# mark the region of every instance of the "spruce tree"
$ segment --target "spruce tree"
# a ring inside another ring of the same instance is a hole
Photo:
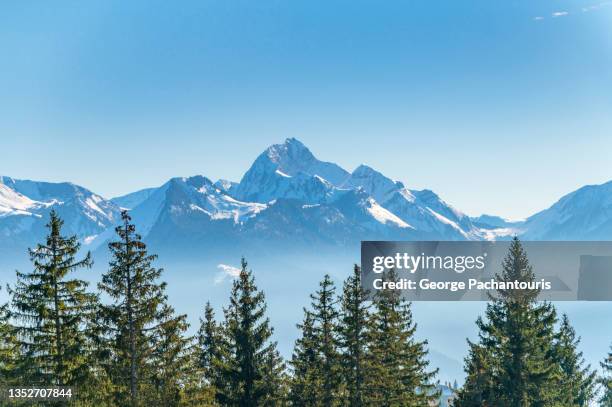
[[[601,406],[608,407],[612,407],[612,346],[611,350],[604,361],[600,363],[603,371],[603,375],[599,380],[602,388],[602,392],[600,400]]]
[[[319,364],[315,373],[321,377],[321,387],[317,391],[320,405],[327,407],[337,405],[339,401],[341,381],[341,357],[339,352],[338,333],[338,323],[339,313],[337,307],[336,288],[329,275],[325,275],[319,286],[319,290],[311,295],[312,319],[313,324],[312,328],[317,351]]]
[[[402,299],[398,290],[380,290],[375,293],[374,300],[374,308],[371,319],[369,356],[370,370],[366,386],[369,404],[380,406],[428,406],[439,398],[433,381],[438,370],[428,370],[426,341],[420,342],[415,339],[416,325],[413,321],[410,304]],[[397,281],[397,276],[393,270],[382,277],[388,281]]]
[[[108,244],[112,256],[108,270],[102,277],[98,288],[110,298],[110,303],[100,306],[100,329],[104,339],[102,357],[109,377],[113,380],[115,404],[134,407],[143,405],[144,397],[140,394],[142,390],[151,388],[156,371],[154,362],[158,356],[154,353],[158,345],[169,339],[164,335],[171,335],[174,340],[178,340],[175,334],[184,330],[184,317],[172,317],[167,305],[166,284],[159,281],[162,270],[151,265],[157,256],[149,254],[127,211],[122,211],[122,224],[115,229],[118,239]],[[163,331],[170,326],[175,331]]]
[[[220,381],[219,368],[222,364],[222,333],[220,328],[215,319],[214,310],[208,301],[204,310],[204,319],[200,318],[200,326],[197,336],[197,340],[196,363],[200,373],[200,383],[203,392],[205,392],[215,399],[218,394],[217,388],[221,385]]]
[[[88,283],[83,280],[72,277],[72,273],[80,269],[90,268],[93,264],[89,252],[81,259],[77,259],[80,246],[76,236],[67,237],[62,235],[63,222],[55,212],[51,210],[49,223],[47,224],[48,234],[44,242],[29,250],[33,271],[26,273],[17,272],[17,281],[14,288],[9,290],[12,297],[11,312],[21,353],[17,362],[16,371],[22,382],[42,386],[46,385],[79,386],[85,383],[89,375],[87,342],[85,334],[85,326],[95,306],[97,299],[95,295],[87,292]]]
[[[369,308],[367,300],[367,292],[362,288],[360,270],[359,266],[355,265],[353,273],[344,283],[341,301],[340,321],[338,329],[339,343],[342,353],[342,374],[346,391],[346,401],[347,405],[359,407],[365,405],[366,397],[364,384],[370,372],[366,356],[368,351],[369,313]]]
[[[15,330],[10,321],[9,305],[8,303],[0,306],[0,387],[3,386],[9,385],[15,377],[14,373],[16,366],[17,358],[19,354],[18,342]]]
[[[263,407],[279,407],[288,405],[288,392],[289,394],[288,383],[289,379],[286,370],[286,365],[279,352],[275,348],[264,353],[262,376],[263,397],[259,405]]]
[[[550,303],[540,303],[535,300],[539,292],[535,290],[498,290],[497,295],[491,297],[485,313],[485,319],[478,318],[479,337],[478,352],[471,354],[467,361],[468,381],[463,391],[486,397],[486,405],[516,407],[554,405],[559,396],[558,380],[559,374],[559,365],[555,360],[554,340],[555,336],[556,311]],[[496,276],[498,281],[516,281],[529,282],[534,281],[534,274],[528,260],[527,255],[518,239],[514,238],[510,246],[509,251],[502,264],[502,272]],[[480,378],[488,378],[480,388],[473,376],[473,365],[485,370],[478,373]],[[468,406],[472,405],[456,402],[456,406]],[[459,401],[466,395],[460,393]]]
[[[278,381],[277,375],[283,370],[282,363],[276,352],[276,343],[270,340],[273,332],[268,319],[265,315],[266,307],[264,294],[256,288],[252,271],[248,270],[246,261],[242,259],[240,273],[233,286],[230,298],[230,305],[224,310],[225,318],[223,330],[223,362],[219,365],[222,385],[218,387],[220,404],[227,406],[246,407],[254,407],[262,405],[271,394],[277,394],[282,391],[277,388],[271,389]]]
[[[152,373],[151,378],[152,390],[147,398],[149,405],[158,405],[168,407],[177,407],[184,404],[189,398],[184,389],[185,382],[191,375],[194,369],[191,337],[186,336],[186,332],[189,326],[186,320],[186,315],[175,316],[174,309],[165,303],[162,308],[159,324],[154,331],[154,346],[151,353],[151,361]]]
[[[581,339],[576,337],[575,331],[570,324],[568,317],[564,313],[560,328],[555,344],[555,360],[559,367],[560,372],[559,385],[559,396],[558,403],[567,406],[588,406],[594,395],[595,378],[596,374],[590,370],[590,366],[584,366],[585,363],[582,354],[577,349]]]
[[[292,406],[301,407],[312,407],[319,406],[318,397],[318,392],[322,387],[321,383],[322,377],[319,375],[321,363],[318,346],[319,344],[315,335],[313,318],[311,312],[305,309],[303,322],[297,326],[301,331],[301,337],[296,340],[291,362],[292,374],[290,385],[290,400]]]
[[[457,393],[457,397],[454,403],[454,407],[467,406],[481,406],[486,407],[491,406],[495,406],[495,384],[491,375],[493,362],[490,358],[490,353],[481,345],[468,342],[470,349],[469,354],[466,359],[466,366],[465,370],[467,375],[464,386]]]

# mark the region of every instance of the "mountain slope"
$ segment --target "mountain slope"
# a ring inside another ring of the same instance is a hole
[[[60,216],[64,222],[64,234],[69,235],[76,234],[84,243],[88,243],[113,226],[119,218],[120,208],[114,203],[105,199],[85,188],[71,183],[53,183],[14,179],[3,175],[0,179],[0,250],[17,250],[24,253],[26,248],[30,247],[40,240],[45,234],[44,226],[47,222],[50,210],[55,210]]]
[[[264,203],[280,197],[287,197],[287,191],[302,191],[306,185],[314,190],[314,198],[315,202],[323,193],[326,186],[321,184],[328,183],[332,186],[339,186],[349,176],[348,172],[335,164],[321,161],[315,158],[313,154],[300,142],[293,138],[289,138],[282,144],[276,144],[271,146],[262,153],[258,157],[232,192],[235,198],[242,201],[251,201]],[[302,195],[295,198],[312,200],[310,195]]]
[[[599,185],[593,185],[585,186],[564,196],[549,208],[529,217],[522,226],[525,231],[523,235],[525,239],[542,240],[612,240],[612,181]]]
[[[112,237],[122,208],[127,208],[145,239],[163,250],[175,251],[179,248],[190,256],[198,256],[206,251],[220,248],[291,247],[301,250],[322,246],[356,246],[360,240],[453,240],[504,239],[516,235],[533,240],[576,239],[612,239],[612,182],[601,185],[586,186],[563,197],[551,207],[521,222],[510,222],[498,217],[486,215],[471,218],[447,203],[431,190],[413,190],[366,165],[360,165],[351,173],[332,163],[320,161],[297,139],[287,139],[284,143],[271,146],[260,155],[238,183],[222,180],[214,182],[203,176],[171,179],[159,187],[140,190],[109,201],[83,187],[69,183],[50,183],[0,177],[0,249],[9,247],[22,250],[44,236],[44,228],[50,209],[55,209],[65,221],[65,234],[77,234],[90,249],[101,247]]]

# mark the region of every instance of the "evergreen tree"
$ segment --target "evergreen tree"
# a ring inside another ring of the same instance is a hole
[[[338,330],[339,334],[339,343],[342,350],[342,375],[345,381],[347,405],[358,407],[365,405],[366,398],[364,385],[366,378],[370,373],[366,356],[368,351],[369,309],[367,302],[367,292],[362,288],[360,270],[359,266],[355,265],[352,275],[344,283],[341,301],[340,321]]]
[[[184,404],[189,398],[184,392],[185,381],[191,376],[193,367],[192,338],[185,335],[189,325],[186,321],[186,315],[174,316],[174,309],[165,303],[160,315],[160,324],[155,328],[154,345],[151,355],[152,375],[151,379],[153,390],[148,398],[149,404],[170,407],[177,407]]]
[[[163,270],[151,266],[157,256],[149,254],[128,213],[122,211],[122,224],[115,229],[119,239],[108,244],[112,257],[109,265],[109,269],[102,277],[99,289],[110,297],[111,303],[100,306],[100,326],[104,339],[102,356],[109,377],[113,380],[115,404],[134,407],[143,405],[144,398],[140,393],[143,388],[150,388],[155,375],[160,373],[155,371],[156,347],[170,338],[163,335],[170,335],[173,341],[179,341],[176,332],[183,331],[184,317],[172,317],[167,305],[166,284],[158,281]],[[172,345],[165,344],[169,350]],[[172,327],[170,331],[163,330]]]
[[[255,407],[264,404],[270,395],[282,393],[279,388],[269,388],[279,382],[277,375],[283,370],[281,361],[276,352],[276,343],[270,341],[273,331],[265,315],[266,307],[264,293],[258,290],[254,282],[252,271],[248,270],[246,261],[242,258],[241,269],[238,279],[234,282],[230,298],[230,305],[224,310],[225,318],[223,330],[223,359],[220,365],[221,384],[218,389],[220,404],[225,406],[248,407]]]
[[[415,339],[416,325],[413,321],[410,304],[401,299],[400,294],[397,290],[380,290],[375,293],[370,334],[370,369],[367,386],[368,403],[378,406],[427,406],[436,401],[439,395],[433,383],[437,370],[428,371],[426,341],[420,342]],[[388,281],[397,281],[397,276],[393,270],[382,277]]]
[[[18,343],[15,330],[10,321],[9,304],[4,304],[0,306],[0,386],[5,386],[11,384],[14,377],[15,364],[16,364],[19,353]]]
[[[312,313],[307,310],[304,310],[305,315],[304,320],[298,327],[301,331],[301,337],[297,339],[294,349],[291,362],[292,370],[292,375],[290,385],[290,400],[292,406],[301,407],[314,407],[320,405],[317,392],[322,388],[321,377],[319,374],[321,363],[318,350],[318,342],[315,334]]]
[[[264,395],[259,405],[267,407],[278,407],[287,405],[288,399],[288,378],[285,363],[276,348],[264,353],[262,380],[263,392]]]
[[[76,236],[64,237],[61,232],[63,222],[55,212],[51,210],[46,241],[29,250],[30,258],[33,264],[33,270],[28,273],[17,272],[17,281],[14,289],[9,289],[12,299],[12,314],[21,353],[15,370],[21,381],[34,385],[46,385],[79,386],[85,383],[89,375],[87,342],[85,334],[85,326],[95,306],[97,299],[95,295],[86,291],[88,285],[85,281],[71,277],[71,273],[83,268],[90,268],[92,264],[90,253],[80,260],[76,259],[80,246]]]
[[[558,402],[564,406],[588,406],[590,400],[594,397],[595,376],[595,372],[590,371],[590,366],[584,366],[584,360],[581,352],[577,350],[581,338],[576,338],[575,331],[570,324],[568,317],[564,314],[562,318],[560,329],[555,345],[555,360],[560,369],[559,390],[560,396]]]
[[[213,308],[207,301],[204,311],[204,319],[200,318],[200,326],[197,336],[197,366],[201,374],[201,385],[204,391],[216,397],[218,392],[217,389],[220,384],[219,368],[222,364],[223,359],[222,354],[222,334],[221,329],[216,322]]]
[[[468,342],[470,349],[468,357],[465,359],[466,365],[465,369],[467,376],[463,388],[458,391],[457,397],[454,403],[455,407],[466,406],[477,406],[488,407],[495,406],[495,385],[491,373],[493,370],[493,361],[490,360],[490,353],[481,345]]]
[[[484,397],[484,405],[513,407],[552,406],[559,397],[558,381],[559,373],[559,365],[555,360],[555,350],[554,346],[556,313],[552,304],[536,302],[538,290],[498,290],[496,297],[492,296],[485,313],[486,319],[478,318],[477,323],[479,330],[479,343],[477,352],[472,352],[467,361],[468,381],[458,400],[462,400],[470,394],[477,397]],[[534,281],[534,274],[524,250],[518,239],[514,238],[511,243],[509,251],[502,264],[502,273],[496,276],[498,281],[510,281],[529,282]],[[458,401],[455,406],[472,406]],[[489,378],[480,384],[478,379]]]
[[[318,403],[324,407],[336,406],[339,401],[341,381],[341,357],[338,346],[338,322],[339,314],[337,308],[336,288],[329,275],[325,275],[319,285],[320,289],[311,295],[312,319],[312,329],[318,355],[316,359],[319,363],[314,374],[321,376],[320,382],[321,386],[317,391],[319,399]]]
[[[600,400],[601,406],[608,407],[612,407],[612,346],[610,351],[607,356],[607,357],[601,364],[603,374],[600,379],[600,383],[602,387],[602,394]]]

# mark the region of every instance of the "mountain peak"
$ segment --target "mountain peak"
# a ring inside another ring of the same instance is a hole
[[[391,193],[400,189],[403,188],[403,184],[392,180],[369,166],[361,164],[354,170],[343,186],[353,188],[358,187],[362,188],[379,202],[384,202]]]
[[[336,164],[318,160],[304,144],[295,138],[288,138],[281,144],[275,144],[267,148],[255,161],[242,178],[239,185],[232,192],[233,196],[238,199],[244,201],[267,202],[278,197],[269,191],[286,191],[294,188],[290,185],[295,182],[302,183],[304,177],[313,177],[317,176],[335,186],[339,186],[349,177],[349,173]],[[292,180],[298,176],[301,180]]]
[[[305,164],[317,160],[307,147],[301,142],[295,138],[287,138],[283,144],[275,144],[267,148],[264,154],[271,162],[278,165],[278,169],[289,175],[295,175],[291,169],[301,162]]]

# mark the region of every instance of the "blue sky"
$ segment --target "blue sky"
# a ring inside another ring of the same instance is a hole
[[[292,136],[301,140],[320,158],[336,162],[350,170],[363,162],[414,188],[431,188],[456,207],[470,214],[491,213],[517,218],[547,207],[564,194],[584,184],[602,183],[612,178],[612,3],[595,0],[352,1],[107,1],[17,2],[0,6],[0,132],[2,151],[0,173],[21,178],[74,181],[108,197],[159,184],[171,176],[202,174],[214,179],[221,177],[237,180],[266,146]]]

